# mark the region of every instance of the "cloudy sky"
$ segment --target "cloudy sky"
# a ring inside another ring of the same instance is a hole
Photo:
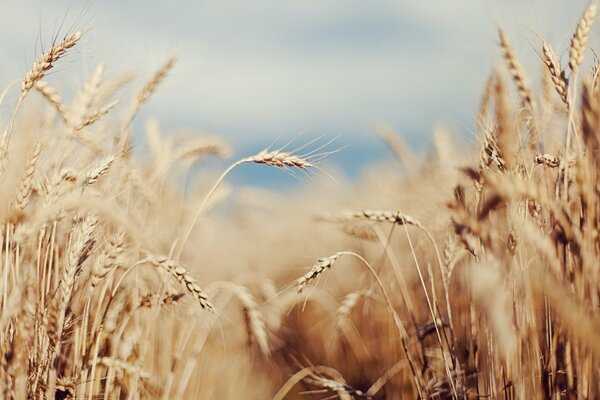
[[[366,149],[366,158],[379,156],[373,127],[377,121],[385,121],[398,129],[412,146],[422,148],[428,144],[430,128],[437,122],[445,121],[467,139],[480,91],[487,74],[499,59],[495,30],[497,24],[502,26],[534,76],[538,70],[534,51],[541,37],[549,39],[564,59],[569,37],[587,2],[583,1],[501,0],[412,0],[353,1],[295,0],[224,1],[182,0],[170,2],[162,0],[131,1],[121,0],[1,0],[0,12],[0,84],[4,86],[24,74],[40,49],[40,42],[47,46],[63,21],[61,36],[73,25],[90,29],[77,53],[72,54],[50,78],[74,87],[101,61],[107,61],[107,73],[133,70],[142,78],[151,74],[172,52],[180,55],[177,67],[140,117],[156,116],[165,128],[198,128],[223,136],[239,147],[269,145],[275,137],[290,138],[303,131],[309,138],[321,135],[338,136],[340,144],[354,144],[346,154]],[[598,42],[593,34],[592,45]]]

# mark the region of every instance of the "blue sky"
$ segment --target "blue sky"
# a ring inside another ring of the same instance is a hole
[[[425,148],[430,139],[430,128],[439,121],[446,122],[470,142],[474,141],[469,131],[483,82],[494,64],[500,60],[495,29],[500,23],[534,77],[539,69],[533,48],[539,43],[539,35],[548,38],[564,59],[569,37],[587,2],[567,1],[468,0],[460,1],[425,0],[419,1],[384,0],[376,2],[307,0],[301,1],[262,0],[258,1],[149,1],[5,0],[0,4],[0,82],[3,86],[23,75],[39,50],[39,39],[47,46],[64,17],[66,28],[74,23],[90,29],[77,53],[72,55],[50,79],[75,88],[100,61],[106,61],[108,74],[132,70],[140,76],[139,85],[174,51],[180,58],[175,70],[141,114],[140,120],[155,115],[166,129],[195,128],[223,136],[238,148],[260,148],[280,136],[282,143],[302,132],[307,137],[340,135],[339,144],[354,144],[368,152],[360,162],[379,157],[382,147],[376,143],[374,124],[382,120],[395,127],[414,148]]]

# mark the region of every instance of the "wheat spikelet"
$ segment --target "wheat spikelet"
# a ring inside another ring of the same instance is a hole
[[[377,240],[378,237],[376,232],[374,231],[372,227],[367,224],[361,224],[352,223],[346,224],[341,225],[340,229],[346,234],[356,238],[370,241]]]
[[[91,185],[98,181],[99,178],[105,174],[109,169],[116,159],[114,155],[109,155],[98,162],[91,168],[90,168],[86,174],[82,184],[84,186]]]
[[[306,286],[312,281],[318,278],[325,270],[330,268],[335,263],[339,256],[339,254],[335,254],[331,256],[319,259],[317,263],[304,275],[297,280],[296,285],[296,289],[300,294]]]
[[[151,96],[156,90],[159,85],[165,78],[174,66],[178,58],[174,57],[169,58],[165,64],[157,71],[155,73],[138,94],[136,99],[136,103],[135,110],[137,111],[144,104],[148,101]]]
[[[186,268],[180,265],[174,260],[164,256],[159,256],[151,258],[151,263],[156,266],[161,268],[167,272],[185,287],[192,296],[198,300],[202,308],[213,313],[215,312],[214,306],[205,293],[190,274]]]
[[[500,45],[510,74],[517,88],[518,93],[522,100],[527,106],[532,107],[533,105],[533,95],[523,69],[516,56],[512,48],[508,42],[503,31],[499,28],[498,32],[500,41]]]
[[[10,140],[9,130],[7,128],[6,131],[5,129],[0,137],[0,176],[4,173],[6,165],[6,162]]]
[[[591,83],[587,81],[584,81],[581,98],[581,126],[582,134],[586,147],[587,155],[588,153],[590,159],[594,161],[596,165],[600,165],[597,160],[600,153],[600,134],[597,127],[600,126],[600,103]]]
[[[60,59],[69,49],[76,45],[81,38],[83,32],[79,31],[63,39],[64,40],[57,44],[53,44],[49,51],[43,54],[33,63],[32,68],[27,74],[21,85],[22,92],[21,97],[22,98],[33,88],[36,83],[41,80],[52,67],[54,63]]]
[[[569,51],[569,66],[572,72],[576,73],[583,60],[585,47],[589,34],[590,29],[593,23],[597,13],[597,6],[591,3],[582,16],[571,39],[571,45]]]
[[[247,326],[248,336],[250,340],[255,342],[262,354],[268,356],[270,353],[266,325],[262,314],[259,309],[255,298],[249,290],[244,286],[227,282],[225,287],[229,287],[233,293],[242,305],[243,311]]]
[[[48,335],[52,345],[50,367],[48,373],[47,396],[53,399],[56,389],[56,384],[58,361],[61,354],[62,338],[66,325],[66,313],[72,298],[72,295],[76,280],[81,271],[81,267],[87,258],[94,245],[94,234],[96,229],[97,221],[96,216],[89,214],[82,218],[75,218],[74,225],[72,231],[69,237],[69,243],[66,264],[59,283],[58,291],[59,295],[55,302],[51,304],[50,314],[48,318]]]
[[[413,165],[413,159],[408,147],[400,135],[389,126],[385,124],[381,124],[377,126],[377,133],[390,149],[406,171],[410,171]]]
[[[78,132],[84,128],[94,123],[109,112],[113,108],[118,104],[118,101],[114,101],[104,106],[99,108],[95,111],[86,116],[80,123],[80,124],[72,128],[72,133],[74,134]],[[93,146],[96,147],[98,146]]]
[[[336,326],[339,330],[343,327],[350,318],[350,316],[354,308],[357,304],[362,298],[367,298],[372,296],[372,292],[369,290],[357,290],[346,295],[342,301],[340,306],[336,312]]]
[[[552,48],[547,42],[543,42],[542,51],[542,60],[547,68],[553,83],[555,90],[568,109],[570,107],[568,97],[568,80],[563,69],[562,69]]]
[[[332,379],[317,375],[312,375],[312,378],[305,378],[305,380],[311,382],[311,383],[328,391],[334,392],[340,400],[350,400],[354,398],[362,398],[365,396],[362,391],[354,388],[349,385],[345,382]]]
[[[548,154],[539,154],[535,156],[534,161],[536,164],[540,164],[550,168],[559,168],[564,169],[564,157],[561,157]],[[574,166],[576,163],[574,157],[570,157],[568,161],[570,166]]]
[[[34,145],[34,148],[25,172],[19,184],[19,188],[13,203],[13,208],[19,211],[23,211],[27,207],[32,191],[33,174],[34,174],[38,161],[41,149],[41,144],[38,140]]]
[[[280,168],[291,167],[295,168],[306,169],[314,166],[308,159],[291,153],[277,150],[271,151],[264,150],[257,154],[244,160],[244,162],[250,162],[269,165],[270,166]]]
[[[515,136],[515,133],[510,116],[507,96],[502,77],[498,74],[495,80],[495,97],[496,105],[495,109],[496,119],[496,132],[495,139],[497,144],[500,157],[504,162],[505,168],[509,169],[514,166],[516,159],[516,151],[518,140]]]
[[[488,111],[489,107],[492,97],[493,92],[495,75],[491,73],[486,80],[483,91],[480,98],[477,116],[477,121],[480,126],[484,126],[486,121],[488,117]]]
[[[81,126],[85,121],[93,105],[98,101],[97,96],[102,81],[102,77],[105,69],[105,64],[99,63],[95,69],[92,75],[82,86],[69,110],[68,121],[71,127]]]
[[[598,88],[598,83],[600,76],[600,59],[594,52],[594,64],[592,68],[591,79],[591,84],[590,82],[591,90],[595,94]]]
[[[366,219],[371,221],[382,222],[388,222],[399,225],[411,225],[423,228],[420,222],[416,220],[410,216],[403,214],[399,212],[395,212],[384,210],[375,210],[365,209],[367,210],[358,211],[351,214],[352,218],[359,219]]]
[[[487,129],[483,141],[479,159],[480,163],[479,168],[483,170],[489,167],[492,163],[497,166],[500,171],[504,171],[505,167],[504,161],[500,155],[496,141],[495,133],[493,129]]]
[[[109,357],[102,357],[97,360],[100,364],[108,368],[112,368],[121,370],[126,372],[132,375],[138,376],[141,378],[146,380],[152,378],[151,374],[143,370],[138,366],[133,365],[125,361]]]
[[[225,143],[217,138],[197,138],[186,143],[178,152],[174,157],[174,160],[182,160],[190,158],[195,158],[203,155],[212,154],[224,157],[228,157],[231,151]]]
[[[113,236],[108,242],[103,250],[99,259],[92,268],[91,283],[92,288],[96,287],[108,274],[112,270],[118,265],[118,258],[124,249],[124,236],[122,233]]]
[[[67,122],[67,114],[65,108],[59,95],[56,89],[52,88],[46,82],[42,81],[35,82],[35,88],[52,106],[56,110],[63,121]]]

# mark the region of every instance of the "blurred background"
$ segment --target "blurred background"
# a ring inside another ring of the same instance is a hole
[[[428,149],[433,124],[443,122],[468,143],[478,142],[473,133],[474,110],[487,75],[501,59],[495,32],[498,25],[503,27],[536,84],[539,68],[536,54],[541,37],[548,38],[564,61],[569,39],[586,2],[528,0],[390,1],[212,1],[180,0],[175,2],[157,1],[4,0],[0,4],[0,78],[2,88],[23,76],[43,49],[47,49],[53,38],[82,27],[89,30],[78,48],[66,57],[48,79],[62,89],[74,91],[100,62],[106,61],[108,75],[132,70],[139,78],[132,87],[137,88],[173,53],[180,55],[177,66],[134,123],[138,137],[146,118],[156,117],[165,132],[183,129],[194,129],[221,136],[233,146],[236,159],[273,144],[283,145],[293,138],[299,144],[323,135],[321,142],[338,137],[329,149],[345,148],[328,160],[347,177],[354,180],[366,164],[391,157],[376,135],[375,124],[385,122],[394,127],[414,150]],[[238,169],[231,179],[240,181],[294,184],[298,181],[266,168]],[[15,106],[8,101],[3,107]]]

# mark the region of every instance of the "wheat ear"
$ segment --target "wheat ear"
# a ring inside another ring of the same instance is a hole
[[[334,254],[333,256],[326,257],[319,259],[317,263],[305,274],[297,280],[296,285],[297,293],[301,293],[308,284],[312,281],[316,279],[326,270],[332,267],[338,258],[340,254]]]
[[[201,204],[182,237],[177,255],[180,256],[183,251],[185,244],[189,238],[199,218],[205,210],[210,199],[220,184],[229,173],[237,167],[243,164],[252,163],[264,164],[272,167],[281,168],[295,168],[305,170],[314,166],[310,159],[314,157],[321,157],[324,155],[314,155],[310,156],[310,154],[305,156],[297,155],[292,152],[287,152],[280,150],[271,151],[263,150],[257,154],[237,161],[227,168],[217,180],[204,198]]]
[[[19,184],[19,188],[13,203],[13,208],[19,211],[24,210],[28,205],[32,190],[33,176],[38,162],[41,149],[41,144],[38,140],[34,146],[34,148],[30,159],[23,177]]]
[[[573,73],[576,73],[583,60],[585,47],[589,34],[590,29],[597,14],[597,7],[595,4],[591,4],[583,14],[572,37],[569,52],[569,67]]]
[[[498,32],[500,41],[500,45],[509,71],[517,88],[517,90],[524,104],[530,107],[533,107],[533,95],[525,74],[523,69],[512,48],[508,42],[504,33],[500,28]]]
[[[183,285],[192,296],[198,300],[201,307],[206,310],[215,313],[215,309],[214,306],[200,286],[197,283],[195,279],[191,276],[186,268],[180,265],[174,260],[168,257],[162,256],[154,257],[150,260],[152,264],[163,269],[167,272]]]
[[[78,31],[64,39],[64,40],[57,44],[52,45],[49,51],[39,56],[33,64],[31,70],[26,75],[21,85],[22,94],[21,95],[21,99],[25,97],[29,91],[33,88],[36,83],[42,79],[48,71],[52,68],[54,63],[60,59],[69,49],[76,45],[81,38],[83,32]]]
[[[558,61],[557,57],[549,43],[543,42],[542,51],[542,60],[547,68],[553,83],[555,90],[568,109],[570,106],[568,96],[568,80],[563,69],[561,67]]]

